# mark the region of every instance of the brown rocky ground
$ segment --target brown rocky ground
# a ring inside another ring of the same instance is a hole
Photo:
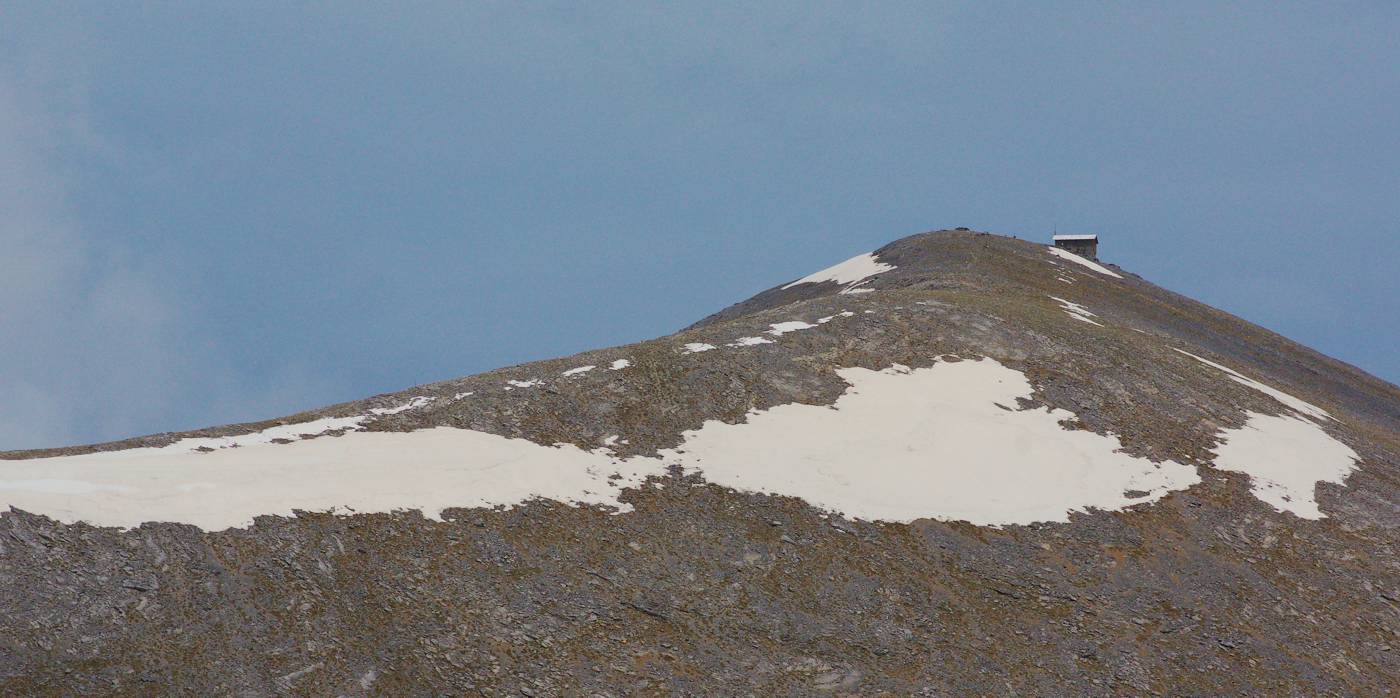
[[[285,418],[350,415],[418,396],[477,395],[379,419],[371,429],[402,430],[449,424],[535,441],[595,447],[608,434],[627,434],[624,455],[653,453],[709,419],[741,422],[749,410],[793,402],[830,405],[844,389],[835,367],[929,366],[936,356],[992,357],[1029,375],[1037,403],[1074,410],[1080,428],[1116,434],[1132,454],[1199,465],[1203,483],[1152,505],[1076,516],[1070,523],[988,528],[957,522],[871,523],[829,515],[794,499],[736,492],[676,473],[625,495],[637,510],[624,515],[541,500],[508,510],[456,510],[441,523],[413,515],[263,517],[251,528],[209,533],[187,525],[153,523],[128,531],[63,524],[19,510],[0,515],[0,689],[4,695],[633,695],[1385,695],[1400,682],[1400,389],[1253,325],[1123,273],[1122,281],[1054,261],[1039,245],[977,232],[942,232],[904,238],[878,252],[897,269],[872,278],[873,294],[839,295],[835,283],[770,290],[668,338],[482,374]],[[1250,495],[1247,477],[1207,466],[1218,429],[1242,425],[1245,410],[1278,414],[1278,403],[1174,351],[1174,346],[1213,359],[1318,405],[1339,418],[1327,430],[1363,457],[1347,485],[1317,488],[1325,519],[1310,521],[1276,511]],[[750,350],[681,354],[685,342],[726,343],[789,319],[811,321],[844,310],[855,314]],[[632,367],[505,393],[505,379],[547,378],[573,366],[631,359]],[[10,459],[168,443],[181,435],[166,434],[95,446],[0,454]],[[1098,315],[1102,328],[1070,320],[1049,294],[1083,304]],[[241,433],[276,422],[203,429],[202,435]]]

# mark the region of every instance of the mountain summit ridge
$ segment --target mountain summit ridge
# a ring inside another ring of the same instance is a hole
[[[1400,389],[1233,316],[1157,287],[1122,269],[1050,252],[1046,245],[973,231],[938,231],[906,237],[815,274],[785,282],[664,338],[505,368],[271,420],[87,446],[0,454],[0,531],[1,618],[11,651],[0,662],[0,689],[15,694],[112,686],[139,693],[143,676],[181,693],[289,691],[309,669],[330,693],[494,690],[584,694],[637,683],[635,666],[668,692],[847,693],[1376,693],[1400,680],[1388,648],[1399,634],[1400,573],[1386,555],[1400,532]],[[118,616],[82,613],[88,607],[129,609]]]
[[[1058,264],[1044,255],[1047,246],[1011,237],[959,229],[919,233],[892,242],[871,253],[877,259],[893,259],[894,270],[864,278],[859,282],[872,292],[911,291],[950,292],[959,290],[988,295],[1035,288],[1028,296],[1043,291],[1075,296],[1075,292],[1062,287],[1027,284],[1024,262]],[[711,315],[673,335],[614,348],[586,351],[575,355],[501,368],[467,377],[435,382],[363,399],[300,412],[281,418],[180,432],[169,432],[93,445],[0,452],[0,458],[24,458],[165,443],[174,438],[216,435],[240,429],[252,430],[306,421],[325,416],[351,416],[364,411],[391,410],[421,395],[443,395],[449,390],[471,386],[475,378],[510,374],[553,373],[556,366],[572,363],[558,373],[596,362],[611,363],[607,357],[633,346],[645,348],[687,338],[705,339],[697,330],[798,303],[821,300],[845,290],[841,283],[799,283],[795,281],[772,288]],[[1178,303],[1194,316],[1187,322],[1163,322],[1160,312],[1141,318],[1143,325],[1155,324],[1175,337],[1212,355],[1251,363],[1265,356],[1261,353],[1237,355],[1239,346],[1285,344],[1294,352],[1316,358],[1305,368],[1276,363],[1265,365],[1265,373],[1284,372],[1274,378],[1286,384],[1314,380],[1324,370],[1343,372],[1366,383],[1369,393],[1386,402],[1366,409],[1382,411],[1392,424],[1400,424],[1399,388],[1346,363],[1325,356],[1229,314],[1152,285],[1125,271],[1135,292],[1148,291],[1146,307]],[[1211,325],[1238,324],[1250,333],[1227,343],[1223,332],[1211,331]],[[1092,286],[1096,278],[1074,270],[1091,281],[1090,289],[1101,299],[1106,290]],[[1023,266],[1001,278],[1011,259],[1022,262]],[[380,419],[390,429],[396,420]]]

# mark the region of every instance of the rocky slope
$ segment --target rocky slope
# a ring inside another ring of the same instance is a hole
[[[1400,389],[1268,331],[1155,286],[1125,271],[1051,253],[1042,245],[966,230],[909,236],[842,265],[769,290],[666,338],[452,380],[275,420],[89,446],[0,454],[0,572],[0,694],[13,695],[129,694],[350,695],[1026,695],[1386,695],[1400,679]]]

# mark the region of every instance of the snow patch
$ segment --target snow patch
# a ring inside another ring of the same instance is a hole
[[[841,311],[835,315],[822,317],[817,320],[817,324],[824,324],[838,317],[853,317],[855,313],[848,311]]]
[[[564,371],[559,375],[564,376],[572,376],[582,374],[592,370],[596,368],[596,365],[586,365],[573,368]]]
[[[1103,325],[1091,318],[1098,317],[1082,305],[1054,296],[1048,296],[1052,299],[1058,302],[1069,316],[1081,321],[1098,326],[1103,327]]]
[[[765,333],[775,336],[781,336],[784,334],[796,331],[813,328],[819,326],[815,324],[811,324],[801,321],[785,321],[787,322],[774,323],[770,325],[770,329]]]
[[[128,449],[124,451],[187,453],[202,452],[276,444],[280,442],[297,441],[313,437],[363,429],[364,423],[373,417],[398,414],[425,406],[437,398],[418,396],[401,405],[385,408],[372,408],[366,414],[344,417],[326,417],[311,421],[279,425],[247,434],[212,437],[192,437],[180,439],[165,446]]]
[[[369,410],[370,414],[379,416],[384,415],[392,415],[423,407],[436,399],[432,397],[418,396],[411,399],[407,402],[401,405],[389,408],[374,408]]]
[[[178,452],[189,452],[247,447],[272,444],[279,440],[296,441],[307,437],[322,435],[328,433],[359,429],[364,421],[369,420],[369,414],[349,417],[333,417],[287,425],[281,425],[248,434],[220,437],[198,437],[181,439],[166,446],[158,448],[130,450],[156,450]]]
[[[1304,519],[1324,519],[1315,499],[1316,485],[1320,482],[1342,483],[1356,467],[1359,457],[1351,448],[1327,434],[1318,424],[1293,415],[1277,416],[1248,412],[1245,425],[1237,429],[1222,430],[1219,435],[1221,443],[1214,451],[1216,458],[1213,467],[1249,475],[1252,495],[1278,510],[1292,513]]]
[[[515,505],[536,497],[630,509],[616,497],[622,487],[637,487],[647,476],[665,473],[657,459],[620,461],[603,452],[584,451],[572,445],[547,446],[471,430],[440,427],[411,432],[353,432],[339,438],[314,439],[286,445],[228,449],[202,455],[142,449],[3,463],[0,502],[67,522],[84,521],[103,526],[134,527],[146,521],[175,521],[213,530],[248,526],[258,514],[292,515],[294,510],[321,511],[388,512],[415,509],[434,519],[445,508]]]
[[[783,290],[807,283],[833,282],[850,285],[863,281],[870,277],[896,268],[895,266],[879,262],[874,253],[867,253],[852,258],[831,267],[819,271],[783,286]]]
[[[1103,266],[1095,262],[1057,247],[1047,247],[1046,249],[1052,254],[1090,269],[1099,273],[1115,278],[1122,279],[1122,276]]]
[[[142,449],[0,463],[0,504],[68,521],[129,528],[151,520],[189,523],[210,530],[247,525],[259,514],[291,515],[294,510],[384,512],[414,509],[436,518],[444,508],[512,506],[536,497],[629,510],[617,495],[676,464],[727,487],[801,497],[819,507],[866,519],[898,521],[929,518],[998,525],[1067,520],[1073,510],[1114,509],[1152,501],[1198,482],[1194,468],[1171,462],[1157,464],[1121,453],[1117,438],[1063,429],[1058,423],[1075,415],[1062,409],[1007,411],[996,404],[1011,404],[1033,392],[1025,376],[990,359],[935,364],[932,368],[840,369],[850,386],[832,407],[790,404],[751,414],[745,424],[711,422],[684,435],[683,445],[658,457],[615,458],[606,447],[588,452],[571,445],[546,446],[471,430],[439,427],[411,432],[350,432],[341,437],[195,454],[165,449]]]
[[[137,492],[135,488],[124,485],[98,484],[76,480],[45,478],[38,479],[6,481],[0,480],[0,492],[9,491],[16,491],[58,495],[90,495],[103,492],[128,493]]]
[[[1058,422],[1075,416],[1066,410],[1007,410],[997,407],[1031,395],[1033,389],[1024,375],[991,359],[936,364],[919,370],[896,366],[879,372],[853,367],[838,372],[851,385],[832,407],[789,404],[750,414],[746,423],[707,422],[701,429],[685,433],[682,447],[662,455],[700,473],[711,482],[739,489],[800,497],[816,506],[864,519],[904,521],[922,518],[969,521],[981,525],[1027,524],[1040,521],[1067,521],[1070,512],[1094,508],[1111,510],[1151,501],[1200,481],[1193,467],[1172,462],[1157,463],[1123,454],[1117,437],[1063,429]],[[1144,495],[1129,498],[1127,491],[1142,491]]]
[[[613,361],[610,365],[610,370],[621,370],[629,367],[633,364],[629,359],[620,359]]]
[[[1208,365],[1224,372],[1233,380],[1270,396],[1287,407],[1299,413],[1307,415],[1316,419],[1334,419],[1329,413],[1316,406],[1265,384],[1249,378],[1227,367],[1181,349],[1173,348],[1177,352],[1193,358],[1202,363]]]
[[[683,354],[689,354],[700,353],[716,349],[716,345],[705,343],[688,343],[684,345]]]
[[[472,391],[467,392],[462,392],[456,393],[453,397],[454,401],[462,399],[475,393]]]
[[[508,380],[507,383],[516,388],[525,388],[536,387],[543,384],[543,380],[537,379],[531,379],[529,380]]]
[[[773,343],[773,341],[766,338],[755,336],[750,337],[742,337],[735,341],[726,345],[729,347],[742,347]]]

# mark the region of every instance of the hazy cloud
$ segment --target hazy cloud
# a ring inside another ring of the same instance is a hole
[[[73,160],[116,157],[87,127],[80,101],[67,94],[56,95],[0,69],[0,450],[115,438],[161,429],[187,427],[290,403],[292,396],[276,390],[259,395],[236,384],[214,345],[185,322],[192,310],[177,303],[177,289],[163,287],[158,270],[144,268],[137,256],[82,225],[64,169]],[[289,388],[304,387],[304,380],[296,377],[276,383]]]

